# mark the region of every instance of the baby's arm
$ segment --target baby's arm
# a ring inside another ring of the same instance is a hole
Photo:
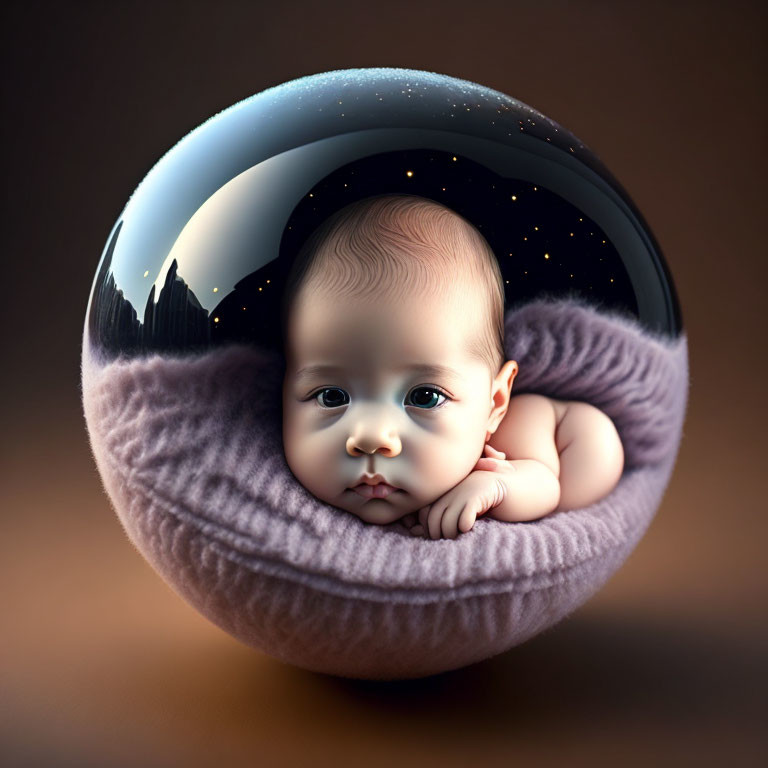
[[[434,503],[418,510],[418,525],[413,514],[407,524],[412,534],[451,538],[472,528],[477,517],[485,513],[497,520],[515,522],[538,520],[551,512],[588,506],[611,492],[621,477],[624,461],[623,449],[616,429],[609,417],[594,406],[579,401],[566,402],[531,393],[512,397],[503,421],[485,448],[473,471],[459,484]]]
[[[557,413],[550,398],[535,394],[523,394],[511,398],[507,412],[498,428],[489,441],[488,446],[504,455],[505,459],[481,459],[481,468],[499,472],[505,489],[504,497],[501,503],[488,511],[488,515],[494,519],[511,522],[536,520],[557,509],[561,497],[560,474],[561,470],[559,454],[555,439],[557,427]]]
[[[484,514],[503,521],[524,521],[537,519],[554,510],[560,497],[558,477],[560,466],[554,439],[556,424],[555,411],[549,399],[538,395],[523,395],[511,399],[505,416],[492,439],[495,446],[488,442],[473,470],[464,480],[433,503],[418,510],[418,525],[412,517],[405,523],[413,535],[427,534],[432,538],[455,538],[459,533],[471,530],[477,517]]]
[[[511,521],[533,520],[555,511],[585,507],[604,497],[614,489],[622,474],[624,463],[623,448],[616,429],[609,417],[591,404],[576,401],[560,402],[537,394],[525,394],[512,398],[505,418],[494,436],[494,440],[510,459],[496,464],[495,469],[502,474],[506,490],[504,501],[488,513],[496,519]]]

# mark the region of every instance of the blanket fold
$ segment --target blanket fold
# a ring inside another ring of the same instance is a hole
[[[688,394],[687,338],[655,337],[630,318],[603,313],[580,301],[536,301],[506,313],[506,353],[520,364],[512,394],[532,392],[589,402],[606,412],[615,423],[625,449],[625,470],[616,490],[591,507],[556,513],[531,523],[505,523],[485,517],[454,541],[413,538],[400,523],[376,527],[311,496],[292,475],[282,452],[280,395],[283,363],[279,355],[246,346],[231,346],[188,357],[155,356],[101,363],[85,338],[83,357],[83,401],[93,452],[107,491],[129,538],[168,583],[203,614],[240,640],[289,663],[322,672],[367,679],[416,677],[459,667],[506,650],[560,620],[597,591],[636,546],[661,502],[679,448]]]

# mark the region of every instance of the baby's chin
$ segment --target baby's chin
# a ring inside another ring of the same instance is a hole
[[[404,492],[398,491],[383,499],[363,499],[353,491],[349,491],[349,493],[344,495],[354,494],[355,499],[340,499],[335,502],[336,506],[356,516],[365,522],[375,524],[384,525],[389,524],[398,520],[410,512],[416,510],[409,508],[413,505],[404,505],[401,498],[394,502],[393,497],[404,496]]]

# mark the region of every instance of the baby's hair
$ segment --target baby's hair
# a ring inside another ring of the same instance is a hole
[[[481,336],[471,341],[470,354],[485,363],[494,377],[504,362],[504,288],[500,268],[490,245],[473,225],[453,210],[435,201],[414,195],[384,194],[359,200],[334,213],[310,235],[297,255],[287,279],[283,300],[281,321],[284,335],[292,305],[303,286],[310,283],[314,289],[331,291],[342,300],[347,297],[363,298],[390,294],[404,284],[410,290],[436,295],[465,277],[484,299],[487,317]]]

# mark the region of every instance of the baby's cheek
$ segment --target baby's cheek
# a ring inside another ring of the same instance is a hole
[[[286,460],[291,471],[303,487],[319,498],[330,502],[335,499],[343,488],[344,474],[341,467],[343,459],[343,444],[340,448],[338,437],[334,441],[326,431],[309,429],[304,424],[295,424],[289,432],[285,447]]]
[[[285,455],[289,466],[295,475],[302,474],[308,465],[308,459],[313,455],[318,458],[316,448],[313,444],[315,442],[312,431],[307,428],[306,419],[296,412],[289,412],[284,420],[283,433],[283,442]]]
[[[472,470],[480,453],[472,447],[472,443],[458,436],[453,439],[432,440],[427,450],[422,453],[418,462],[418,468],[424,484],[424,490],[440,495],[454,487],[466,477]]]

